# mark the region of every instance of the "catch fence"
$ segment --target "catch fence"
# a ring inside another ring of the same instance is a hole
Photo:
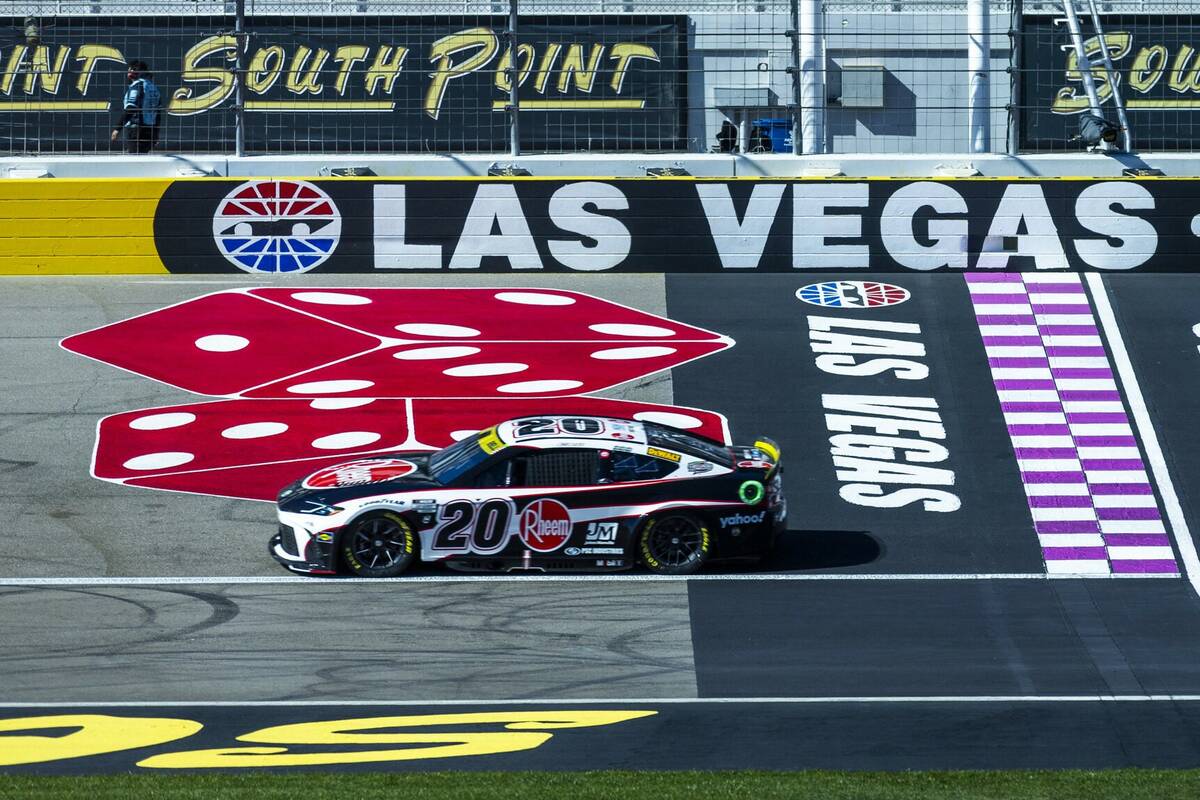
[[[321,2],[160,0],[0,2],[0,151],[12,154],[94,154],[120,150],[110,133],[120,117],[127,60],[147,61],[166,106],[158,130],[160,152],[242,154],[394,153],[398,154],[627,152],[948,153],[1082,150],[1078,121],[1088,110],[1075,51],[1059,3],[892,1],[592,0],[588,2],[325,0]],[[1109,84],[1116,84],[1128,108],[1132,140],[1139,150],[1193,150],[1200,130],[1200,4],[1123,1],[1097,4],[1114,70],[1093,67],[1104,114],[1116,120]],[[1085,49],[1095,59],[1102,38],[1084,26]]]

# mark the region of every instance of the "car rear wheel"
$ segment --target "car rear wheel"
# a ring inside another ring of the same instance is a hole
[[[650,519],[643,528],[639,545],[641,561],[652,572],[675,575],[691,574],[699,571],[709,557],[711,550],[711,538],[707,527],[692,514],[678,512],[667,514]]]
[[[357,576],[377,578],[395,577],[404,572],[417,556],[417,537],[411,524],[400,515],[390,512],[379,512],[365,515],[351,523],[341,535],[340,548],[343,563],[349,572]]]

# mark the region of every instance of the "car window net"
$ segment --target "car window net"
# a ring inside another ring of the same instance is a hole
[[[675,468],[675,464],[651,457],[631,453],[613,452],[612,459],[613,480],[620,482],[626,482],[656,479],[672,472]]]
[[[530,457],[526,469],[526,485],[535,487],[540,486],[577,486],[594,484],[597,478],[598,456],[595,452],[549,452],[540,453]]]

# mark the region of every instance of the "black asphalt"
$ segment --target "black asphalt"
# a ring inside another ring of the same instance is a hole
[[[795,295],[796,289],[820,281],[863,278],[849,274],[792,276],[667,276],[668,315],[733,337],[736,347],[673,371],[675,402],[725,412],[737,442],[765,434],[783,444],[791,528],[832,541],[870,537],[878,546],[857,548],[862,562],[829,565],[864,572],[923,573],[1021,573],[1042,571],[1040,552],[965,283],[958,275],[887,275],[886,282],[909,289],[912,298],[896,306],[869,309],[832,309],[802,303]],[[918,503],[901,508],[868,508],[843,500],[835,473],[822,394],[934,398],[946,431],[949,460],[929,466],[952,469],[957,482],[949,489],[961,499],[961,508],[952,512],[926,511]],[[838,332],[924,344],[926,357],[908,359],[928,366],[927,379],[903,380],[890,371],[878,376],[838,376],[818,369],[810,342],[810,316],[851,321],[916,323],[921,334],[903,334],[839,328]]]
[[[1200,434],[1200,338],[1200,308],[1195,277],[1178,275],[1134,276],[1106,276],[1104,282],[1139,384],[1153,421],[1186,518],[1195,521],[1200,507]]]
[[[673,371],[675,402],[726,412],[737,441],[766,433],[783,444],[791,530],[767,572],[862,573],[852,580],[694,581],[687,588],[698,701],[413,706],[86,708],[0,709],[0,719],[71,713],[184,718],[204,723],[199,733],[171,744],[0,770],[43,773],[129,771],[147,756],[183,750],[264,746],[238,737],[268,726],[307,721],[486,712],[627,710],[654,714],[596,727],[544,728],[553,736],[539,746],[513,753],[388,761],[340,767],[353,770],[660,769],[904,769],[1200,767],[1200,633],[1200,599],[1186,579],[1029,579],[965,577],[987,573],[1044,573],[1037,540],[962,276],[893,274],[885,281],[907,288],[913,297],[900,305],[876,309],[825,309],[801,303],[794,292],[807,284],[857,275],[668,276],[669,316],[726,334],[737,341],[735,348]],[[1200,474],[1200,338],[1191,328],[1200,322],[1194,277],[1117,275],[1104,279],[1191,527],[1200,498],[1194,475]],[[822,394],[934,398],[944,426],[948,460],[931,466],[953,470],[959,510],[873,509],[844,500],[833,462]],[[833,375],[817,367],[809,333],[810,318],[917,323],[921,334],[857,333],[924,344],[928,378]],[[504,732],[503,722],[460,720],[449,726],[386,727],[386,731]],[[297,753],[362,751],[374,745],[272,744]],[[958,576],[956,580],[872,579],[918,574]]]
[[[689,585],[694,654],[700,695],[710,697],[1012,696],[1090,694],[1200,694],[1200,603],[1188,583],[1175,580],[979,580],[971,581],[878,581],[722,583],[696,582]]]

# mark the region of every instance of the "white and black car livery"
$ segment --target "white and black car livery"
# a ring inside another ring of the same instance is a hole
[[[779,448],[767,438],[747,447],[732,447],[664,425],[593,416],[544,416],[505,421],[437,452],[379,454],[328,467],[287,486],[278,496],[279,530],[268,547],[275,559],[293,571],[322,574],[344,571],[363,577],[399,576],[417,558],[464,570],[610,571],[642,565],[654,572],[676,574],[693,573],[711,559],[766,555],[785,526],[786,514]]]

